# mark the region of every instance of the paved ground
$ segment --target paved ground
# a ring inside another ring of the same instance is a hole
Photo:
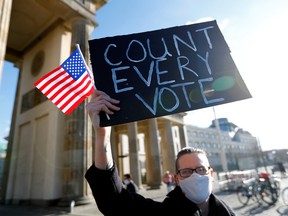
[[[72,211],[68,208],[58,208],[54,207],[44,208],[12,206],[6,206],[0,205],[0,215],[3,216],[60,216],[98,216],[102,215],[97,208],[96,204],[92,201],[91,204],[80,206],[76,206]],[[238,200],[235,192],[220,192],[216,194],[221,198],[233,209],[234,209],[238,216],[240,215],[245,216],[288,216],[288,207],[283,204],[281,197],[275,205],[271,206],[263,204],[259,205],[258,203],[250,201],[247,206],[243,206]],[[166,193],[166,189],[164,185],[158,190],[150,190],[142,189],[138,192],[145,196],[160,201],[164,199]],[[288,178],[286,178],[281,180],[281,188],[288,187]]]

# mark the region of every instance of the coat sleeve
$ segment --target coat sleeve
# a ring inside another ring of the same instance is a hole
[[[100,170],[93,165],[86,171],[85,177],[91,189],[98,208],[102,214],[107,215],[127,215],[127,211],[131,210],[131,206],[141,209],[148,212],[158,212],[162,207],[161,203],[148,199],[137,193],[131,193],[124,188],[121,180],[118,174],[118,171],[115,165],[109,170]]]
[[[117,201],[117,197],[119,197],[123,188],[122,187],[122,183],[117,170],[118,169],[113,166],[111,169],[107,170],[101,170],[96,168],[93,164],[87,171],[85,175],[85,177],[91,189],[92,193],[97,205],[99,210],[105,215],[113,215],[111,211],[113,210],[112,206],[116,206],[118,204]]]

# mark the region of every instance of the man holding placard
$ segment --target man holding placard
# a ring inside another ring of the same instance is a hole
[[[177,172],[175,175],[176,187],[170,192],[167,195],[163,202],[158,202],[144,197],[139,194],[131,192],[124,188],[121,179],[118,174],[117,168],[112,157],[110,142],[110,127],[100,127],[100,112],[112,115],[120,110],[118,106],[120,101],[111,98],[105,93],[101,91],[95,90],[90,101],[87,105],[87,109],[95,131],[96,135],[94,150],[94,163],[87,171],[85,176],[89,184],[99,209],[105,215],[135,215],[136,213],[131,211],[131,207],[137,210],[137,215],[171,215],[173,211],[179,215],[184,214],[209,216],[207,215],[228,216],[236,215],[226,204],[212,193],[213,174],[213,170],[210,166],[208,159],[204,151],[188,147],[183,149],[178,153],[175,164]]]
[[[250,98],[251,96],[232,59],[229,48],[224,39],[215,21],[183,26],[136,34],[106,38],[89,41],[91,60],[97,90],[93,94],[91,100],[86,106],[96,134],[94,150],[94,163],[88,170],[85,176],[90,186],[99,209],[105,215],[136,215],[130,211],[132,205],[138,210],[137,215],[170,215],[175,212],[179,215],[183,214],[208,216],[210,215],[236,215],[227,205],[213,194],[213,169],[210,165],[205,152],[201,149],[185,148],[178,153],[175,164],[176,170],[174,175],[176,187],[167,195],[163,202],[157,202],[146,198],[136,193],[131,193],[124,188],[111,154],[110,137],[110,126],[189,111]],[[121,100],[121,110],[119,105]]]

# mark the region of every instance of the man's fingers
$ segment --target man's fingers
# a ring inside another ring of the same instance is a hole
[[[121,109],[117,106],[112,103],[117,103],[118,105],[119,101],[117,100],[111,102],[109,99],[109,101],[105,100],[103,102],[108,108],[113,110],[116,111],[117,111]]]
[[[118,100],[114,99],[109,96],[104,92],[97,90],[95,90],[92,95],[90,102],[88,104],[88,110],[92,109],[93,111],[93,106],[97,111],[99,115],[100,111],[104,111],[106,113],[110,115],[113,114],[113,111],[117,111],[121,109],[120,108],[113,104],[118,104],[121,102]]]
[[[104,92],[99,90],[95,90],[92,95],[92,98],[98,98],[98,100],[99,100],[103,99],[115,104],[117,104],[121,101],[112,98]]]

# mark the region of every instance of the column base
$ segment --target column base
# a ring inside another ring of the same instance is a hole
[[[84,197],[84,196],[82,197],[76,197],[64,198],[60,199],[60,200],[57,205],[60,207],[71,207],[71,205],[77,206],[80,205],[84,205],[89,204],[94,201],[94,200],[89,197]],[[73,202],[74,200],[74,204]]]

